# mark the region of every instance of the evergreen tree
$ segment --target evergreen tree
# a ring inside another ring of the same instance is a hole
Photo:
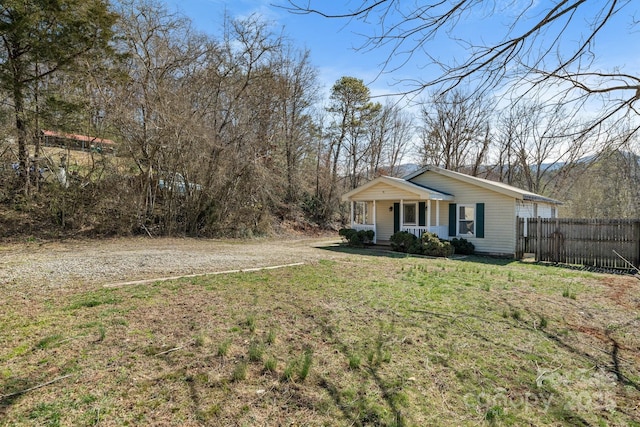
[[[55,73],[62,72],[72,72],[82,66],[79,60],[99,52],[109,52],[109,43],[113,35],[112,28],[118,16],[110,12],[108,0],[4,0],[0,9],[0,37],[2,41],[0,48],[0,89],[6,92],[12,103],[15,127],[15,134],[18,144],[19,172],[25,193],[29,193],[29,155],[27,146],[37,129],[33,129],[32,120],[36,117],[34,113],[39,82]]]

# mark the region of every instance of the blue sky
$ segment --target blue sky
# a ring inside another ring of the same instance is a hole
[[[219,31],[225,12],[232,17],[240,17],[258,13],[268,22],[273,24],[276,31],[283,30],[285,35],[291,39],[294,45],[301,49],[309,49],[312,64],[318,69],[320,82],[324,85],[327,94],[334,82],[344,75],[360,78],[377,94],[393,92],[389,85],[391,79],[374,81],[380,69],[382,55],[361,53],[354,50],[364,41],[357,34],[358,29],[344,21],[328,19],[311,15],[301,16],[292,14],[271,4],[278,0],[166,0],[165,3],[172,9],[180,11],[191,18],[196,28],[215,36]]]
[[[365,41],[359,33],[369,33],[370,29],[355,21],[327,19],[316,15],[294,15],[272,4],[286,4],[286,0],[164,0],[170,10],[180,11],[192,20],[196,28],[214,36],[219,33],[225,13],[233,18],[258,13],[278,31],[282,29],[296,47],[309,49],[312,64],[319,70],[319,79],[325,88],[325,97],[329,93],[331,85],[343,75],[361,78],[370,88],[374,95],[390,94],[406,88],[392,84],[399,80],[420,77],[425,78],[434,77],[437,70],[426,68],[418,61],[413,61],[394,73],[378,76],[387,53],[380,51],[363,52],[354,50]],[[596,45],[597,65],[600,70],[609,70],[613,67],[621,67],[623,72],[635,75],[640,75],[640,58],[637,54],[637,47],[640,43],[640,29],[629,31],[633,13],[640,19],[639,4],[633,2],[626,12],[608,26]],[[458,33],[469,40],[490,41],[495,26],[507,25],[518,12],[519,4],[529,4],[531,0],[496,0],[496,4],[505,6],[500,13],[488,20],[481,10],[468,15],[462,25],[457,28]],[[428,44],[429,54],[450,61],[454,58],[462,58],[464,52],[457,43],[443,37]],[[569,34],[568,40],[576,42],[581,38],[580,25],[576,25]],[[359,2],[347,1],[335,3],[317,0],[313,4],[350,4],[354,6]],[[539,5],[549,5],[542,0],[531,13],[541,13],[544,9]],[[603,2],[586,3],[587,7],[601,7]],[[581,23],[579,16],[576,23]]]

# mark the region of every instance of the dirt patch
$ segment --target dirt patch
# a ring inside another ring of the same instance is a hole
[[[39,289],[92,284],[104,284],[116,282],[149,279],[159,277],[199,274],[234,269],[246,269],[301,262],[309,262],[341,256],[341,254],[320,249],[338,243],[338,238],[325,237],[306,239],[278,239],[241,241],[180,238],[123,238],[100,240],[78,240],[51,242],[6,243],[0,246],[0,283],[14,285],[19,287],[37,285]]]
[[[621,306],[627,308],[640,308],[640,297],[634,292],[630,292],[634,287],[630,285],[636,284],[630,281],[628,277],[617,277],[613,276],[603,278],[603,284],[608,287],[609,290],[607,294],[608,297]]]

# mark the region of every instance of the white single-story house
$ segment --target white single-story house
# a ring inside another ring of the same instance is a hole
[[[514,256],[516,246],[516,218],[555,218],[559,201],[508,185],[433,166],[426,166],[403,178],[381,176],[343,195],[342,200],[351,203],[351,228],[375,231],[374,243],[386,243],[395,232],[404,230],[420,237],[425,231],[436,233],[441,239],[463,238],[473,243],[478,253]]]

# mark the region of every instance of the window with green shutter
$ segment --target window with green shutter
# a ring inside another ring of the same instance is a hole
[[[458,205],[457,231],[457,235],[471,237],[475,236],[475,224],[476,226],[475,217],[476,209],[474,205]]]
[[[475,234],[477,238],[485,238],[484,228],[485,230],[485,203],[476,203],[476,227]]]
[[[476,204],[449,204],[449,235],[452,236],[485,238],[485,203],[478,203]]]
[[[455,237],[457,233],[457,214],[456,209],[457,211],[457,206],[455,203],[451,203],[450,205],[449,203],[449,233],[448,233],[450,237]]]
[[[394,221],[394,233],[400,231],[400,203],[394,203],[393,207]]]

